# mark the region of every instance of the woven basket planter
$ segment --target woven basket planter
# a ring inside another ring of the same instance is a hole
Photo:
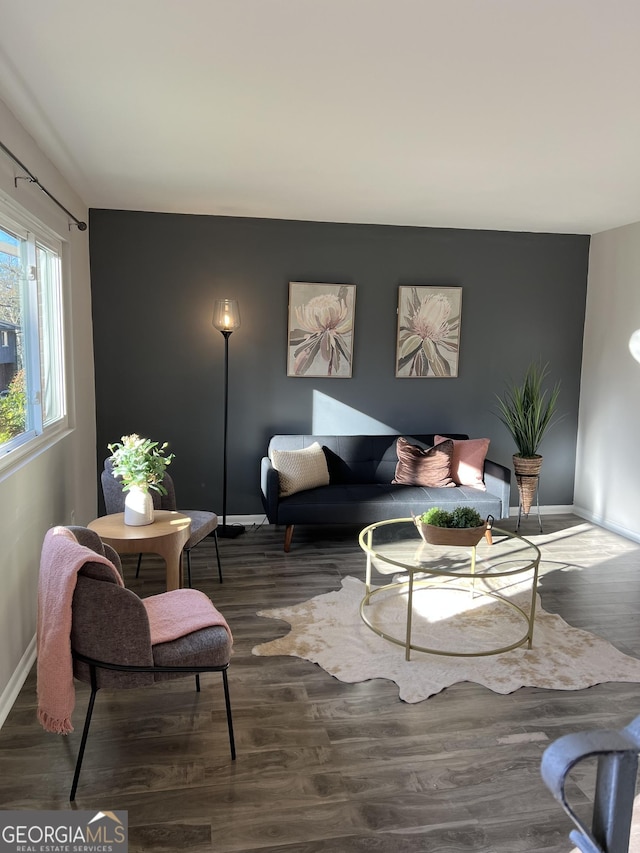
[[[454,546],[464,546],[468,547],[477,545],[487,530],[487,522],[478,527],[468,528],[445,528],[425,523],[415,518],[416,526],[421,536],[425,542],[435,545]]]
[[[539,476],[542,465],[543,457],[539,455],[532,457],[522,457],[514,454],[513,459],[513,464],[519,491],[520,501],[520,505],[522,512],[526,517],[529,513],[530,509],[538,488]]]

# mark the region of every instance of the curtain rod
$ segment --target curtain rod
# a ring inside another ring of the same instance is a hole
[[[29,178],[14,176],[14,184],[16,188],[18,180],[29,180],[29,182],[34,183],[62,210],[73,220],[79,231],[83,231],[87,230],[87,226],[86,222],[82,221],[77,218],[54,196],[48,191],[22,162],[0,141],[0,147],[28,176]],[[72,227],[70,223],[69,229]]]

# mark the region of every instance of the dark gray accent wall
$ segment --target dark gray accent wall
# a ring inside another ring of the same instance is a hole
[[[561,380],[561,422],[551,429],[540,450],[545,458],[539,494],[543,505],[572,504],[589,239],[585,236],[342,224],[103,210],[90,211],[90,238],[99,462],[107,455],[107,444],[132,431],[170,444],[177,457],[171,467],[182,507],[221,509],[224,339],[211,325],[214,298],[238,298],[243,325],[230,338],[228,515],[260,513],[259,464],[271,433],[294,432],[334,434],[462,432],[491,438],[490,458],[509,465],[515,448],[495,413],[495,396],[509,379],[520,379],[532,358],[550,362],[553,379]],[[292,281],[356,284],[353,376],[349,380],[286,377],[288,283]],[[459,377],[449,379],[395,379],[396,311],[400,285],[455,285],[463,287]],[[515,487],[511,504],[518,506]]]

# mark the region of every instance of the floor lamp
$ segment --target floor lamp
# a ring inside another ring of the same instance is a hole
[[[219,299],[215,301],[212,325],[221,332],[225,340],[224,369],[224,417],[223,450],[223,526],[217,528],[217,535],[224,538],[234,538],[245,532],[245,527],[240,524],[227,525],[226,518],[227,484],[227,445],[228,423],[228,356],[229,338],[232,332],[240,327],[240,316],[238,302],[234,299]]]

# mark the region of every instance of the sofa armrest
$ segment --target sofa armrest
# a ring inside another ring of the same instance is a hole
[[[261,493],[263,506],[268,519],[269,523],[278,524],[279,484],[279,475],[268,457],[263,457],[261,461]]]
[[[506,518],[509,516],[511,483],[511,470],[505,466],[487,459],[486,458],[484,466],[484,480],[485,486],[488,492],[500,498],[502,510],[501,514],[501,518]]]

